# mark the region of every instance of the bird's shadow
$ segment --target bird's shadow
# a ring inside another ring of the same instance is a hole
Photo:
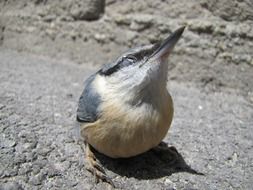
[[[175,147],[168,147],[167,143],[161,142],[159,146],[147,152],[135,157],[120,159],[113,159],[103,155],[94,150],[93,151],[96,157],[104,167],[121,176],[132,177],[139,179],[155,179],[160,178],[165,176],[169,176],[174,173],[181,172],[187,172],[193,174],[200,175],[204,175],[204,174],[193,169],[188,165],[186,163],[184,159],[180,153],[179,153]]]

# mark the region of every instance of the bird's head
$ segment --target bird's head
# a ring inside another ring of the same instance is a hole
[[[122,55],[113,63],[106,65],[101,69],[99,70],[98,74],[105,79],[106,83],[109,84],[107,87],[118,88],[118,90],[126,91],[126,89],[134,91],[142,91],[150,86],[155,86],[164,85],[166,86],[168,70],[168,58],[175,45],[180,38],[183,32],[185,27],[181,27],[174,32],[164,40],[160,43],[152,45],[148,45],[135,48],[129,50]]]

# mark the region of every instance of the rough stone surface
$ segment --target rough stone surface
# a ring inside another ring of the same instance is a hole
[[[221,88],[226,87],[239,89],[246,93],[252,93],[253,84],[248,77],[250,75],[249,69],[253,64],[253,37],[252,0],[232,0],[228,2],[223,0],[205,0],[155,1],[151,0],[141,1],[132,0],[128,1],[102,0],[57,0],[53,1],[41,0],[0,1],[0,43],[4,47],[26,52],[30,52],[40,55],[48,55],[58,59],[65,58],[72,60],[77,63],[96,66],[107,63],[113,60],[121,53],[130,47],[146,44],[154,43],[166,37],[173,31],[183,25],[187,26],[182,38],[176,47],[171,61],[178,64],[171,68],[170,79],[182,82],[189,81],[212,88]],[[97,15],[102,15],[94,22],[82,20],[95,18]]]
[[[0,44],[4,47],[37,54],[48,55],[59,59],[66,58],[81,64],[97,66],[114,60],[118,55],[130,47],[146,44],[154,43],[166,37],[179,26],[186,25],[186,30],[175,50],[171,61],[175,66],[170,73],[170,78],[179,82],[191,81],[201,85],[206,85],[217,88],[225,87],[241,89],[248,94],[253,87],[253,83],[246,77],[250,74],[248,68],[253,66],[253,25],[252,0],[232,0],[228,2],[221,0],[205,0],[155,1],[151,0],[141,1],[132,0],[128,1],[102,0],[65,0],[61,1],[33,0],[9,0],[0,2]],[[94,18],[100,15],[98,20],[92,22],[81,20]]]
[[[0,128],[1,132],[0,145],[0,189],[6,190],[15,189],[63,189],[107,189],[107,184],[102,183],[94,184],[94,178],[85,168],[84,152],[81,147],[76,141],[75,115],[78,98],[82,90],[84,79],[95,70],[84,65],[76,65],[65,59],[57,60],[42,56],[36,56],[25,53],[19,53],[1,48],[0,53]],[[129,159],[112,160],[98,154],[99,160],[106,169],[106,173],[111,177],[118,189],[180,189],[184,190],[195,189],[238,189],[251,190],[253,185],[253,135],[252,131],[253,121],[253,104],[248,97],[241,90],[221,88],[218,92],[205,87],[200,88],[192,83],[180,83],[170,81],[168,87],[174,99],[175,115],[171,129],[165,139],[166,143],[175,147],[181,156],[173,163],[171,156],[166,151],[162,152],[151,151],[139,156]]]
[[[0,184],[0,189],[3,190],[23,190],[22,186],[19,184],[15,182],[8,182],[4,184]]]
[[[75,118],[76,104],[82,89],[83,80],[100,65],[111,61],[128,48],[144,44],[154,43],[166,37],[179,26],[186,25],[186,29],[169,60],[170,68],[169,75],[170,87],[175,103],[175,116],[172,128],[164,141],[176,147],[182,157],[172,164],[170,157],[152,152],[127,160],[113,160],[97,155],[118,189],[253,189],[253,171],[252,167],[253,157],[252,127],[253,109],[253,23],[252,0],[230,0],[229,2],[221,0],[182,0],[158,1],[148,0],[144,1],[88,0],[17,0],[0,1],[0,189],[105,189],[107,184],[101,183],[94,185],[94,179],[85,169],[84,154],[79,144],[76,143]],[[195,175],[194,169],[206,175]]]
[[[74,1],[73,0],[72,5],[70,11],[71,16],[76,20],[94,20],[99,19],[100,15],[104,13],[105,1],[106,0],[87,0],[83,1],[78,0]]]
[[[230,0],[229,3],[223,0],[206,0],[202,2],[202,6],[206,8],[212,12],[213,14],[218,16],[225,20],[230,21],[242,21],[249,20],[253,21],[253,1],[251,0]]]

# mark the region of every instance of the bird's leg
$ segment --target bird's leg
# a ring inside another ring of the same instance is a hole
[[[170,163],[171,165],[175,163],[178,159],[179,158],[179,154],[175,147],[171,146],[172,147],[167,147],[169,146],[165,143],[163,142],[162,141],[159,145],[152,149],[155,154],[159,156],[162,160],[167,161],[169,161],[169,165]]]
[[[105,182],[115,187],[113,182],[112,181],[106,174],[104,170],[100,164],[99,165],[98,161],[95,156],[91,149],[90,145],[86,143],[86,158],[88,161],[89,166],[86,169],[94,175],[96,183],[100,182],[98,181],[100,180]]]

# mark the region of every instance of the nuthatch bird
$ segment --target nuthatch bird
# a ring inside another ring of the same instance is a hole
[[[131,49],[122,55],[114,62],[104,66],[98,71],[86,80],[84,89],[80,98],[77,111],[77,120],[80,124],[80,135],[84,138],[86,145],[86,156],[88,159],[92,173],[99,179],[111,182],[106,176],[103,169],[98,163],[90,147],[92,147],[99,152],[111,158],[125,158],[135,156],[145,152],[157,146],[163,139],[166,135],[172,121],[173,115],[173,101],[166,87],[167,83],[168,66],[167,59],[173,48],[182,35],[185,27],[181,27],[173,33],[161,43],[153,44]]]

